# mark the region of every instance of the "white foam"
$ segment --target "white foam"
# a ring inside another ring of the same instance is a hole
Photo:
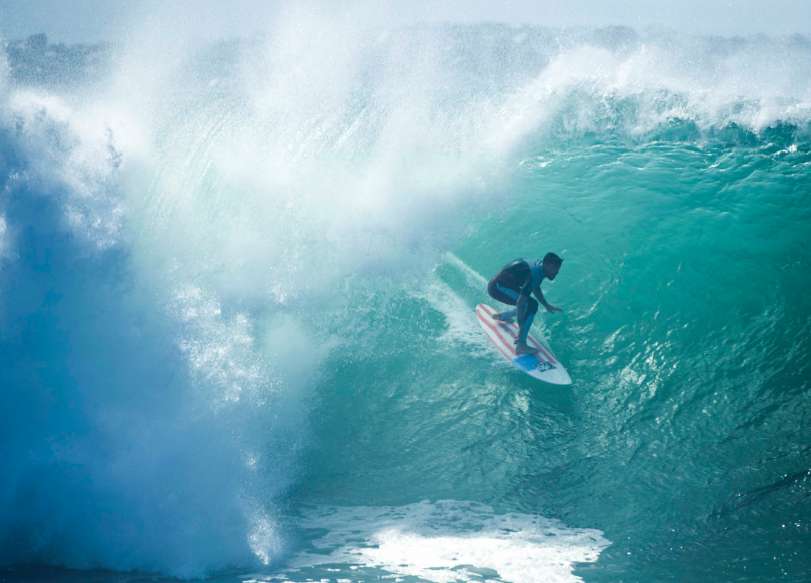
[[[11,254],[11,240],[10,234],[8,231],[8,226],[4,216],[0,213],[0,265],[2,265],[2,261]]]
[[[76,235],[90,242],[98,249],[106,249],[118,244],[123,223],[124,209],[117,181],[121,160],[111,128],[92,111],[75,109],[59,96],[45,92],[29,90],[16,90],[11,92],[5,104],[0,104],[7,125],[15,124],[20,146],[30,165],[26,178],[38,189],[60,199],[66,224]]]
[[[457,349],[460,343],[475,348],[478,353],[484,354],[492,350],[477,322],[472,308],[446,284],[437,278],[427,284],[424,288],[410,294],[425,301],[444,316],[446,327],[438,339],[443,345]]]
[[[445,253],[445,260],[450,264],[454,266],[462,272],[466,277],[470,286],[476,289],[483,289],[487,286],[488,280],[478,272],[471,267],[452,252]]]
[[[212,386],[216,391],[212,396],[212,404],[221,401],[238,401],[245,390],[257,390],[265,384],[268,375],[255,349],[255,341],[251,322],[247,315],[238,313],[225,318],[218,300],[206,296],[204,290],[194,286],[186,286],[175,292],[174,307],[178,318],[184,325],[184,335],[179,341],[179,347],[187,356],[192,372],[201,376],[202,386]]]
[[[805,124],[811,117],[811,72],[808,46],[800,42],[762,37],[732,40],[709,37],[678,36],[666,33],[650,33],[633,37],[635,42],[610,46],[595,39],[562,36],[560,49],[552,53],[548,63],[528,82],[516,87],[502,103],[495,118],[499,127],[493,129],[492,138],[500,149],[536,131],[543,131],[552,121],[558,121],[571,133],[600,130],[601,124],[633,134],[645,134],[675,119],[694,122],[699,128],[721,128],[733,123],[757,132],[779,122]],[[623,100],[635,106],[619,122],[626,127],[616,127]],[[776,61],[787,65],[774,67]]]
[[[330,564],[351,564],[378,568],[400,577],[411,576],[439,583],[482,580],[482,571],[493,571],[500,580],[518,583],[544,581],[551,583],[581,581],[573,572],[577,563],[594,562],[610,543],[599,530],[570,528],[558,521],[523,513],[497,513],[487,505],[471,502],[446,500],[434,502],[425,501],[400,507],[317,507],[307,512],[300,523],[303,528],[327,529],[327,533],[312,542],[317,552],[306,552],[293,558],[291,566],[297,568]]]

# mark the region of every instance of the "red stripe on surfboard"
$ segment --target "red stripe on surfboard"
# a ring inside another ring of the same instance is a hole
[[[497,342],[494,342],[495,345],[497,349],[507,360],[512,361],[515,357],[515,355],[507,351],[504,347],[504,345]]]
[[[501,333],[498,327],[497,327],[490,321],[484,318],[480,318],[480,321],[497,335],[500,340],[502,345],[507,347],[509,351],[509,358],[513,358],[516,357],[515,350],[511,344]]]
[[[501,332],[503,329],[509,331],[509,328],[499,321],[497,325],[496,320],[492,317],[488,319],[482,316],[479,319],[482,323],[493,331],[505,345],[509,347],[515,357],[515,348],[513,348],[512,344]],[[513,334],[512,336],[513,340],[515,337]]]
[[[557,362],[553,355],[541,344],[533,337],[529,334],[528,338],[535,346],[535,347],[539,349],[551,364],[557,364]],[[493,315],[497,313],[495,309],[485,304],[481,304],[487,309],[488,314]],[[509,330],[511,335],[513,339],[517,339],[517,335],[509,325],[504,327]]]
[[[495,335],[495,337],[491,339],[500,351],[510,360],[514,359],[516,357],[515,350],[511,343],[507,340],[498,328],[494,324],[492,320],[488,320],[486,312],[483,314],[477,314],[479,321]]]
[[[501,322],[497,322],[491,317],[488,319],[484,317],[480,317],[480,320],[494,332],[499,338],[510,350],[513,356],[517,356],[512,342],[511,342],[502,334],[502,330],[508,332],[513,340],[517,338],[511,331],[508,325]]]
[[[557,364],[557,362],[550,352],[533,337],[529,334],[528,338],[536,348],[538,348],[551,364]],[[481,304],[483,307],[491,317],[498,312],[490,306],[485,304]],[[517,335],[510,326],[503,326],[509,331],[513,339],[517,340]]]
[[[488,319],[484,317],[477,311],[477,315],[482,323],[496,334],[503,345],[509,347],[510,351],[509,355],[503,350],[499,342],[495,342],[498,349],[510,360],[514,360],[518,356],[515,352],[514,348],[501,333],[500,330],[506,330],[511,331],[511,327],[507,324],[500,322],[496,323],[492,318]],[[510,335],[515,338],[514,334]]]
[[[543,356],[545,356],[548,361],[553,364],[557,364],[557,362],[553,355],[541,344],[536,339],[530,335],[528,338],[535,347],[539,349]],[[511,334],[513,340],[517,340],[517,334],[514,330],[513,327],[500,322],[500,325]],[[491,306],[483,305],[487,310],[488,314],[492,316],[493,314],[498,313]]]
[[[498,338],[491,338],[497,349],[509,360],[513,360],[516,356],[509,343],[507,343],[501,334],[483,317],[479,317],[479,321],[485,326],[494,332]]]

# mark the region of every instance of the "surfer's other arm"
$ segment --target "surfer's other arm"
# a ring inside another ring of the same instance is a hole
[[[550,312],[559,312],[563,310],[547,302],[541,290],[541,281],[545,278],[551,281],[555,279],[561,267],[563,259],[551,252],[546,254],[542,261],[541,268],[543,272],[541,278],[534,287],[532,291],[542,305]]]
[[[550,312],[562,312],[561,308],[558,307],[551,304],[546,300],[539,285],[539,286],[535,287],[533,291],[534,294],[541,304]]]

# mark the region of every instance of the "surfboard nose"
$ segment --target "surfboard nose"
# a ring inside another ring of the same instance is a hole
[[[572,384],[572,380],[569,374],[566,370],[561,368],[558,368],[552,371],[547,371],[543,378],[544,381],[552,384],[563,385],[568,385]]]

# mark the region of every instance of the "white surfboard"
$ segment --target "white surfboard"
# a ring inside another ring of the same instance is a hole
[[[561,363],[557,360],[548,347],[544,345],[530,334],[527,339],[528,344],[539,349],[537,354],[516,355],[514,343],[518,336],[518,325],[514,323],[508,323],[492,318],[498,312],[491,306],[484,304],[478,304],[475,310],[478,321],[490,339],[502,355],[516,367],[534,378],[548,383],[562,385],[570,385],[572,381],[568,373]]]

